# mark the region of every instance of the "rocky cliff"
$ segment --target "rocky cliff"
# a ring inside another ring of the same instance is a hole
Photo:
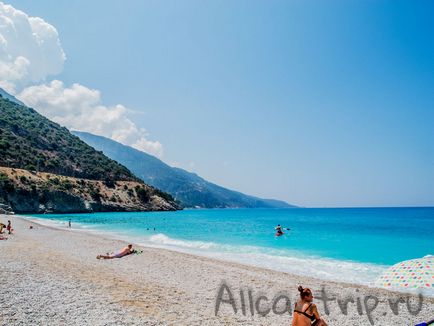
[[[154,188],[139,182],[131,181],[118,181],[112,182],[82,179],[39,172],[32,172],[20,169],[0,167],[0,208],[4,214],[12,211],[16,213],[75,213],[117,211],[170,211],[180,209],[180,206],[165,194]]]
[[[67,129],[49,120],[2,91],[0,95],[0,205],[0,212],[12,210],[18,213],[59,213],[105,211],[140,211],[181,209],[180,205],[173,200],[172,196],[146,184],[124,166],[106,156],[70,133]]]

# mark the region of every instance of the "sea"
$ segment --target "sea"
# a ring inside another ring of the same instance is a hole
[[[157,248],[162,248],[272,269],[289,273],[314,277],[321,279],[368,285],[373,285],[378,277],[389,267],[396,263],[406,260],[434,254],[434,207],[423,207],[419,208],[302,208],[280,209],[196,209],[171,212],[130,212],[75,214],[49,214],[25,216],[40,223],[60,228],[66,228],[70,219],[73,229],[84,232],[101,234],[111,238],[125,240],[135,244]],[[275,228],[278,223],[285,228],[283,236],[275,237]]]

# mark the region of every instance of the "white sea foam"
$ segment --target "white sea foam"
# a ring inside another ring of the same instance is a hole
[[[150,236],[148,241],[154,244],[156,244],[176,247],[187,248],[207,250],[214,248],[218,248],[218,245],[212,242],[194,241],[189,241],[174,239],[167,236],[161,233],[158,234]]]
[[[36,223],[54,228],[58,228],[63,229],[69,226],[67,221],[56,220],[53,220],[41,218],[30,216],[21,216],[27,219]]]
[[[388,266],[325,258],[305,255],[300,252],[250,246],[240,246],[220,244],[211,242],[195,241],[189,241],[171,238],[163,234],[158,234],[149,237],[144,241],[139,241],[142,245],[169,249],[230,261],[251,265],[294,274],[315,277],[320,279],[338,281],[368,285],[372,286],[377,277],[385,271]]]
[[[209,242],[175,239],[161,233],[146,238],[145,241],[140,241],[141,245],[152,247],[169,249],[187,253],[240,263],[303,276],[308,276],[324,280],[343,282],[358,284],[374,287],[379,287],[377,280],[390,266],[370,263],[364,263],[346,260],[341,260],[309,255],[298,251],[282,250],[278,249],[253,246],[239,246]],[[395,288],[392,290],[408,293],[417,294],[421,293],[424,295],[434,297],[434,289],[412,289]]]
[[[298,275],[314,277],[320,279],[379,287],[376,281],[390,266],[334,259],[309,255],[299,251],[241,245],[232,245],[205,241],[185,240],[172,238],[162,233],[155,234],[150,236],[133,236],[127,231],[118,230],[114,231],[105,230],[95,225],[91,225],[74,222],[72,229],[82,232],[98,234],[148,247],[168,249],[217,259],[245,264]],[[67,228],[68,222],[35,217],[25,216],[25,218],[50,227],[63,229]],[[425,295],[434,296],[434,293],[424,291]]]
[[[73,229],[89,233],[103,234],[111,238],[123,240],[149,247],[167,249],[234,262],[300,275],[313,277],[326,280],[339,281],[373,286],[376,279],[389,267],[382,265],[347,261],[307,255],[298,251],[283,250],[253,246],[223,244],[212,242],[175,239],[161,233],[145,237],[134,237],[127,233],[108,231],[78,223],[73,223]],[[59,221],[40,218],[30,217],[28,218],[38,223],[52,227],[66,229],[67,221]]]

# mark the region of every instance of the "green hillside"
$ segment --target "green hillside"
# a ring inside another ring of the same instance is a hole
[[[85,143],[66,129],[42,116],[32,109],[19,104],[10,94],[6,100],[0,92],[0,212],[35,213],[57,213],[111,211],[135,211],[176,210],[182,208],[170,195],[144,183],[141,179],[137,178],[125,167]]]
[[[62,175],[97,180],[138,180],[135,176],[126,168],[97,151],[72,134],[65,128],[51,121],[39,114],[34,110],[0,97],[0,166],[52,173]]]

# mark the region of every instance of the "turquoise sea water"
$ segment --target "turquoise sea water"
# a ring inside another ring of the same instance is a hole
[[[73,228],[93,232],[104,233],[112,237],[127,240],[139,244],[170,249],[255,265],[298,274],[303,274],[321,278],[367,284],[371,284],[388,266],[403,260],[421,257],[434,253],[434,208],[360,208],[314,209],[295,208],[297,209],[233,209],[189,210],[169,212],[105,213],[53,215],[34,215],[28,218],[36,218],[44,223],[65,227],[68,220],[71,219]],[[278,224],[292,229],[280,237],[275,237],[274,227]]]

